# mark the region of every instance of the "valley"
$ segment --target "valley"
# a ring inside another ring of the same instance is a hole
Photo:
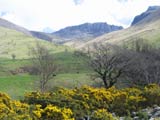
[[[125,28],[119,25],[113,25],[106,22],[97,22],[91,23],[85,22],[78,25],[68,26],[53,32],[49,33],[41,31],[29,30],[4,19],[0,17],[0,115],[0,120],[12,119],[13,118],[19,120],[49,120],[53,119],[58,120],[142,120],[159,120],[160,116],[159,110],[160,102],[160,32],[160,6],[150,6],[146,11],[134,17],[129,27]]]
[[[29,50],[30,48],[35,46],[38,41],[42,45],[47,47],[50,52],[54,55],[56,59],[56,64],[60,65],[60,69],[57,75],[48,85],[52,88],[56,87],[61,86],[69,88],[73,88],[77,86],[81,86],[85,84],[90,85],[94,84],[94,80],[91,80],[91,76],[92,70],[86,66],[85,60],[78,58],[73,54],[76,49],[83,49],[96,43],[106,43],[123,46],[130,45],[134,41],[142,39],[146,41],[150,44],[158,48],[160,44],[160,25],[159,27],[160,22],[159,18],[148,21],[148,19],[152,18],[158,14],[159,14],[159,8],[156,7],[155,9],[150,7],[146,12],[141,14],[144,16],[143,14],[152,13],[140,19],[136,16],[134,22],[131,27],[117,31],[114,31],[110,33],[104,34],[106,31],[105,29],[107,28],[105,23],[83,24],[78,26],[68,27],[56,32],[51,34],[39,32],[33,32],[9,22],[1,19],[0,30],[0,64],[1,69],[0,72],[1,78],[0,76],[1,82],[0,86],[1,90],[9,94],[14,98],[18,98],[18,97],[23,95],[26,91],[30,91],[35,90],[35,84],[38,80],[37,76],[31,75],[26,71],[22,70],[27,66],[31,66],[32,63],[30,59]],[[88,36],[85,40],[80,41],[81,37],[85,37],[86,31],[90,29],[90,35],[92,30],[93,34],[92,40],[87,40]],[[52,35],[60,34],[58,35],[65,35],[61,38],[62,36],[53,37]],[[42,37],[47,35],[47,39],[37,39]],[[98,31],[98,29],[103,31],[98,33],[94,32],[93,31]],[[80,35],[78,40],[75,39],[76,35]],[[83,34],[76,33],[80,29],[79,31],[84,32]],[[68,40],[62,44],[62,39],[64,39]],[[17,88],[17,90],[13,91],[14,88]],[[98,38],[98,34],[102,35]],[[138,18],[137,24],[135,22]],[[96,38],[93,40],[93,36]],[[56,42],[54,44],[54,39]],[[53,38],[57,38],[56,40]],[[89,28],[86,27],[89,26]],[[74,36],[71,35],[74,34]],[[61,44],[56,43],[61,43]]]

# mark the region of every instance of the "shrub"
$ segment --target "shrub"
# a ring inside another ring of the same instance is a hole
[[[73,113],[72,112],[70,109],[64,108],[63,109],[59,108],[56,106],[51,105],[47,105],[47,106],[42,113],[43,115],[43,119],[47,119],[62,120],[74,120],[74,118],[72,118]]]
[[[110,112],[114,112],[118,114],[119,115],[126,115],[133,111],[137,111],[141,108],[140,104],[145,101],[145,99],[142,95],[142,91],[140,89],[136,88],[129,88],[121,90],[119,90],[114,87],[112,87],[106,90],[105,88],[95,88],[88,86],[84,86],[80,88],[70,89],[68,89],[60,88],[54,92],[50,93],[35,93],[37,92],[28,93],[25,97],[25,101],[29,103],[30,104],[41,104],[43,108],[50,104],[58,106],[62,108],[65,106],[65,107],[70,108],[73,112],[75,117],[82,117],[86,115],[89,115],[94,111],[98,109],[106,109],[110,111]]]
[[[113,117],[111,113],[107,112],[107,110],[103,109],[99,109],[95,111],[94,110],[92,117],[91,115],[91,120],[117,120],[117,119]]]
[[[160,102],[160,86],[152,84],[141,89],[137,88],[127,88],[120,90],[113,87],[108,89],[102,88],[96,88],[88,86],[84,86],[80,88],[70,89],[59,88],[53,92],[43,93],[36,92],[26,93],[24,101],[15,101],[11,100],[9,96],[3,93],[0,93],[0,115],[1,113],[0,119],[15,120],[17,119],[34,120],[52,119],[57,120],[71,120],[78,119],[82,118],[83,119],[87,116],[94,120],[110,120],[115,119],[111,113],[114,113],[119,116],[124,116],[128,115],[129,116],[131,112],[139,111],[141,109],[145,107],[151,106],[155,104],[160,105],[159,100]],[[140,113],[139,116],[141,117],[145,117],[145,114]]]
[[[144,90],[143,95],[147,100],[146,99],[145,105],[147,105],[151,106],[155,104],[158,105],[160,105],[160,101],[159,103],[160,99],[160,86],[155,84],[151,84],[147,86],[146,86]]]
[[[12,101],[9,96],[3,93],[0,93],[0,119],[3,120],[19,120],[23,119],[27,120],[31,120],[31,117],[29,113],[30,109],[29,110],[29,105],[25,103],[21,103],[20,101]]]

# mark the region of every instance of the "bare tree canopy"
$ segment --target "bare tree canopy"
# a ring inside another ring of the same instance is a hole
[[[40,86],[39,84],[41,92],[44,92],[46,90],[46,86],[47,82],[55,76],[55,73],[57,69],[57,66],[55,64],[54,58],[53,56],[46,47],[38,43],[37,43],[35,48],[30,48],[30,53],[32,57],[32,59],[33,65],[36,71],[38,76],[39,76],[40,80]]]
[[[116,83],[118,79],[122,74],[124,70],[127,65],[128,59],[125,58],[122,53],[125,51],[122,52],[122,49],[118,48],[117,46],[105,45],[99,44],[101,45],[94,45],[92,50],[88,50],[89,60],[89,65],[93,70],[95,73],[96,77],[101,78],[101,79],[103,82],[105,87],[107,88],[111,87]]]
[[[134,42],[133,43],[134,49],[130,50],[130,54],[133,54],[130,57],[130,64],[125,71],[125,74],[128,78],[131,81],[132,85],[136,85],[142,86],[153,83],[160,84],[160,49],[157,49],[153,47],[149,44],[148,44],[142,39],[143,40],[138,40]]]

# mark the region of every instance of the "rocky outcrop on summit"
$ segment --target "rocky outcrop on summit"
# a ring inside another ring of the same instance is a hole
[[[124,28],[120,26],[110,25],[106,23],[100,22],[97,23],[85,23],[80,25],[68,27],[65,28],[60,30],[53,33],[51,34],[54,35],[55,35],[62,38],[66,41],[77,40],[83,40],[83,41],[91,39],[99,36],[110,32],[120,30]]]
[[[148,10],[139,15],[135,17],[132,23],[131,22],[131,26],[141,23],[142,24],[143,23],[147,23],[155,19],[158,19],[156,18],[160,16],[157,15],[160,15],[160,6],[151,6],[147,9]]]

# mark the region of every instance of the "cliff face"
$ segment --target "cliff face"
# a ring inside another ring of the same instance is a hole
[[[148,10],[139,15],[135,17],[131,25],[132,26],[143,21],[143,23],[147,22],[147,20],[148,18],[148,22],[150,18],[150,20],[155,18],[156,17],[158,16],[153,16],[155,12],[159,11],[160,13],[160,6],[151,6],[147,9]],[[145,19],[146,19],[146,20],[145,21]]]
[[[94,24],[89,23],[85,23],[80,25],[67,27],[65,28],[60,30],[53,33],[51,34],[54,35],[55,35],[64,39],[67,41],[72,40],[87,40],[91,38],[97,37],[104,34],[114,31],[123,29],[123,27],[119,26],[109,25],[106,23],[92,23]]]

